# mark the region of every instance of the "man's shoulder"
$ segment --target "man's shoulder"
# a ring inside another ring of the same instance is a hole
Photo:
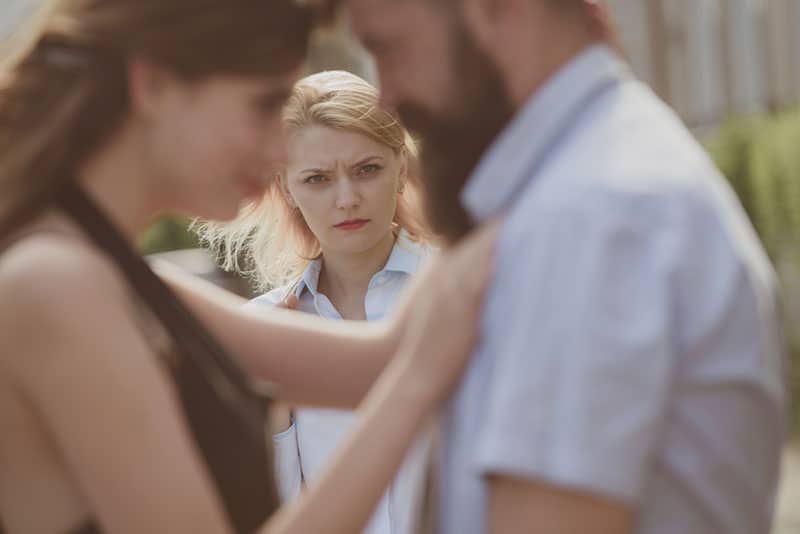
[[[607,190],[609,198],[646,192],[684,191],[698,186],[698,178],[720,177],[717,169],[699,142],[671,109],[639,82],[630,82],[620,86],[617,91],[604,96],[574,126],[541,171],[546,182],[548,176],[556,177],[566,191],[579,195],[587,188],[594,195]]]
[[[607,95],[573,126],[542,164],[532,171],[512,210],[520,227],[537,225],[542,218],[592,217],[597,225],[608,222],[632,226],[656,226],[647,222],[660,218],[671,218],[674,224],[681,219],[691,218],[691,212],[700,206],[713,211],[720,202],[720,186],[727,187],[724,178],[699,143],[668,107],[639,82],[624,83],[616,92]],[[675,217],[676,211],[685,211],[682,217]]]

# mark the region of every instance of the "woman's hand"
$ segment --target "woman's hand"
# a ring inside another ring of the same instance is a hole
[[[292,294],[287,296],[284,300],[274,306],[274,307],[279,308],[290,310],[296,310],[298,306],[299,301],[296,295]]]

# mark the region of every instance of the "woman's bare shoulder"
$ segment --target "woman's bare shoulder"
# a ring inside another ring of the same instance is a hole
[[[72,329],[83,324],[87,333],[103,327],[116,309],[122,309],[125,305],[126,294],[123,280],[109,259],[86,242],[53,234],[42,233],[28,236],[6,249],[0,256],[0,302],[5,303],[0,309],[0,329],[7,342],[27,344],[32,336],[42,337],[63,329]]]
[[[70,472],[98,522],[118,531],[155,532],[231,532],[194,443],[171,378],[130,311],[130,297],[123,278],[99,250],[71,240],[37,235],[19,242],[0,257],[0,299],[15,298],[16,312],[0,305],[0,339],[4,340],[0,356],[0,378],[5,378],[35,410],[36,416],[68,463]]]
[[[80,238],[66,237],[56,234],[41,233],[26,237],[5,250],[0,257],[0,291],[3,295],[20,297],[25,301],[49,300],[54,302],[63,297],[86,296],[91,293],[108,291],[117,292],[123,287],[122,278],[108,257]]]

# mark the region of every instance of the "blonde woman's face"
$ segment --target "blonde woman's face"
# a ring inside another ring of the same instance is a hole
[[[300,129],[288,139],[288,161],[284,191],[290,204],[300,210],[310,229],[320,242],[324,251],[335,251],[341,253],[362,253],[380,245],[390,232],[395,212],[398,193],[405,180],[406,166],[405,157],[397,154],[393,149],[358,133],[314,125]]]

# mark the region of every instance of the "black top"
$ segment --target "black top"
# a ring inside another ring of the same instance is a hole
[[[221,346],[129,245],[120,232],[82,190],[72,184],[59,197],[59,207],[79,224],[95,244],[112,259],[141,303],[156,317],[171,338],[176,357],[168,358],[176,390],[179,394],[184,414],[236,532],[250,534],[256,531],[277,508],[279,501],[274,482],[271,453],[264,429],[267,401],[255,393],[243,372],[226,354]],[[94,523],[89,522],[73,534],[92,534],[100,532]]]

